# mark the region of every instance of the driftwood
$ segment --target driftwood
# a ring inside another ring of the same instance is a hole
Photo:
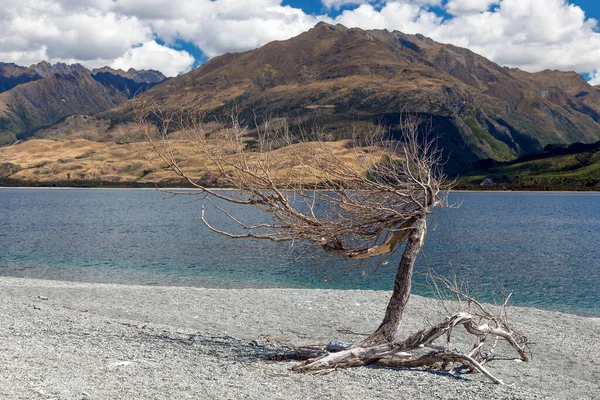
[[[327,352],[314,358],[310,358],[292,369],[298,372],[315,372],[369,365],[376,365],[388,367],[414,368],[421,367],[432,367],[437,364],[460,363],[469,366],[471,370],[477,370],[495,383],[502,384],[503,382],[486,369],[483,365],[488,358],[480,351],[487,336],[491,335],[507,340],[519,355],[522,361],[528,361],[529,357],[526,352],[527,338],[516,332],[509,332],[497,327],[490,327],[487,323],[477,324],[472,315],[464,312],[458,312],[436,325],[418,332],[401,341],[397,341],[371,346],[366,346],[361,343],[348,349],[336,352]],[[475,337],[477,343],[469,354],[462,353],[444,346],[434,344],[435,340],[443,336],[450,335],[453,329],[460,326],[464,327],[466,331]],[[306,359],[306,354],[315,354],[315,348],[308,353],[304,350],[298,353],[298,359]],[[430,351],[420,354],[415,353],[416,349],[422,351],[429,348]]]

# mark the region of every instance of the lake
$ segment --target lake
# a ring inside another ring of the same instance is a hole
[[[255,240],[233,240],[208,231],[199,220],[201,204],[186,196],[165,199],[155,190],[121,189],[14,189],[0,189],[0,275],[6,276],[79,281],[150,285],[178,285],[225,288],[271,288],[275,287],[391,290],[398,260],[397,256],[373,273],[368,264],[364,270],[349,269],[331,281],[345,264],[341,261],[317,252],[305,252],[302,247]],[[468,279],[473,292],[486,301],[500,299],[501,292],[512,292],[513,304],[529,306],[600,317],[600,193],[459,193],[451,194],[451,201],[461,204],[459,208],[441,210],[431,217],[425,246],[415,271],[414,292],[426,295],[431,292],[426,278],[427,267],[446,277],[457,275],[462,279]],[[247,221],[256,222],[265,216],[255,209],[233,209]],[[216,226],[227,225],[216,212],[206,215]]]

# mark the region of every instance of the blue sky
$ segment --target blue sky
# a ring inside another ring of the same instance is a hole
[[[597,0],[578,0],[570,2],[581,7],[585,11],[587,16],[596,19],[600,21],[600,2]]]
[[[80,63],[90,68],[108,65],[114,68],[158,69],[170,77],[181,74],[220,54],[254,49],[274,40],[285,40],[309,29],[319,21],[366,29],[398,30],[407,33],[420,33],[437,41],[468,48],[499,64],[531,71],[547,69],[573,70],[587,77],[594,83],[600,83],[600,1],[596,0],[251,0],[2,0],[0,11],[0,61],[28,65],[44,60],[52,62]]]
[[[306,13],[319,15],[326,13],[333,17],[337,16],[341,10],[348,9],[356,8],[356,5],[352,5],[344,7],[340,10],[338,9],[327,9],[320,0],[286,0],[281,3],[284,5],[289,5],[293,7],[303,9]],[[594,18],[600,21],[600,0],[569,0],[570,3],[578,6],[583,9],[587,17]],[[439,13],[447,17],[450,15],[444,13],[442,9],[438,7]]]

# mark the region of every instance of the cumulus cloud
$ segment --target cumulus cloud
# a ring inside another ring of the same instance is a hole
[[[154,39],[154,33],[151,25],[134,15],[121,14],[112,10],[113,0],[3,0],[3,5],[0,11],[0,61],[13,62],[24,66],[44,60],[54,62],[80,63],[90,68],[108,65],[118,60],[128,59],[133,62],[141,57],[140,48],[147,49],[146,43]],[[169,67],[162,63],[171,76],[190,68],[191,62],[186,65],[182,62],[189,54],[171,49],[172,62]],[[180,66],[182,70],[176,71],[172,66]],[[147,64],[150,68],[150,58]]]
[[[483,12],[488,10],[493,5],[497,5],[499,2],[499,0],[449,0],[446,5],[446,11],[451,14],[455,15],[459,15],[477,13]]]
[[[321,3],[328,9],[338,9],[345,6],[352,6],[366,4],[370,4],[375,7],[379,7],[387,3],[386,1],[374,0],[321,0]],[[418,6],[440,6],[444,0],[404,0],[403,3],[411,4]]]
[[[179,10],[175,16],[158,15],[151,18],[149,22],[158,36],[169,43],[177,40],[181,40],[193,43],[210,57],[228,52],[237,52],[252,49],[271,41],[287,39],[311,28],[321,20],[332,22],[330,18],[323,16],[308,15],[300,9],[280,5],[281,0],[257,0],[252,2],[252,7],[248,7],[248,2],[240,0],[219,0],[215,1],[199,0],[191,6],[189,1],[183,0],[173,0],[167,3],[172,7]],[[193,12],[189,7],[198,7],[197,12]],[[138,0],[126,0],[131,3]]]
[[[326,8],[331,9],[338,9],[344,6],[351,5],[358,5],[362,4],[369,3],[369,0],[322,0],[321,2]]]
[[[596,69],[598,70],[594,70],[590,75],[590,78],[589,83],[592,85],[600,85],[600,69]]]
[[[272,40],[286,39],[299,34],[315,25],[320,19],[331,20],[307,14],[300,9],[281,5],[281,0],[253,0],[251,8],[245,0],[3,0],[0,15],[0,61],[9,61],[24,65],[44,59],[53,62],[78,62],[90,68],[105,65],[119,65],[123,67],[154,68],[159,65],[162,72],[170,76],[187,71],[191,66],[189,53],[177,49],[180,42],[188,42],[209,57],[232,51],[242,51],[258,47]],[[161,47],[155,43],[158,39],[166,44]]]
[[[600,34],[596,32],[597,20],[587,19],[582,9],[563,0],[502,0],[494,10],[459,16],[444,22],[430,32],[429,36],[437,40],[449,42],[465,47],[485,56],[502,65],[517,67],[530,71],[536,71],[547,69],[575,70],[579,72],[590,72],[600,66]]]
[[[123,55],[119,57],[109,65],[113,68],[126,70],[130,68],[139,69],[152,69],[160,71],[167,76],[174,76],[182,72],[186,72],[190,70],[194,62],[194,58],[188,53],[184,51],[179,51],[160,45],[155,41],[150,41],[129,50]]]
[[[429,32],[433,30],[442,23],[442,18],[431,11],[419,5],[412,2],[407,2],[396,1],[389,2],[379,9],[374,6],[369,4],[365,4],[353,10],[346,10],[336,18],[335,22],[350,27],[360,27],[366,29],[378,29],[399,30],[405,33],[418,33]]]
[[[90,67],[105,65],[160,69],[164,74],[173,75],[187,71],[191,64],[191,55],[175,45],[184,42],[195,46],[210,58],[228,52],[251,50],[273,40],[287,39],[309,29],[321,21],[368,29],[398,30],[407,33],[421,33],[438,41],[468,48],[500,64],[535,71],[548,68],[590,73],[600,70],[600,35],[597,21],[587,17],[581,8],[563,0],[320,0],[333,16],[308,14],[300,9],[282,5],[282,0],[254,0],[251,5],[244,0],[3,0],[0,10],[0,60],[26,64],[46,59],[51,62],[79,62]],[[594,80],[600,80],[600,74],[594,73]],[[439,9],[444,9],[447,14],[440,16]]]

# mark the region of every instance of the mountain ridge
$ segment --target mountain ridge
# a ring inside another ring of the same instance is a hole
[[[145,93],[166,109],[176,110],[184,107],[188,112],[203,111],[212,118],[223,116],[234,103],[243,119],[251,126],[254,114],[263,117],[287,117],[291,124],[305,126],[315,121],[326,131],[338,132],[340,137],[347,137],[355,123],[374,124],[383,120],[390,121],[393,129],[402,112],[416,114],[432,124],[435,134],[441,137],[441,144],[453,158],[451,172],[462,172],[481,159],[490,158],[505,161],[533,152],[539,152],[549,143],[593,142],[600,139],[600,93],[577,74],[554,71],[543,71],[535,74],[500,66],[469,50],[437,42],[422,35],[408,35],[397,31],[369,30],[319,23],[314,28],[291,39],[271,42],[255,50],[215,57],[195,70],[156,86]],[[130,103],[125,103],[104,115],[109,118],[125,115],[133,109]]]
[[[32,136],[37,130],[49,127],[68,116],[76,114],[92,115],[107,110],[148,89],[167,78],[158,71],[138,71],[131,69],[127,72],[106,68],[91,71],[79,64],[68,65],[63,63],[52,64],[43,61],[28,67],[21,67],[14,64],[0,63],[0,144],[9,143]]]

